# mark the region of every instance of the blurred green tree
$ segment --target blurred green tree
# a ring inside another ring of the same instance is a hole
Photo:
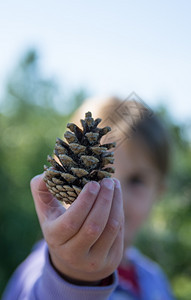
[[[41,232],[35,212],[29,185],[31,178],[35,175],[43,172],[43,163],[46,163],[47,154],[52,153],[56,138],[58,136],[62,137],[65,130],[68,119],[74,110],[79,106],[88,94],[82,89],[71,93],[69,99],[58,99],[63,110],[66,105],[70,107],[67,114],[60,113],[55,109],[54,102],[55,98],[60,97],[60,88],[54,79],[47,79],[42,76],[38,60],[38,53],[34,50],[30,50],[21,59],[18,65],[10,76],[8,80],[0,111],[0,157],[1,161],[0,168],[0,189],[1,193],[0,210],[0,237],[1,241],[0,254],[1,258],[0,273],[0,294],[12,272],[16,267],[27,255],[30,251],[32,246],[41,236]]]
[[[169,131],[171,139],[172,149],[171,156],[172,154],[171,168],[169,174],[167,185],[167,189],[162,201],[157,204],[149,220],[141,232],[137,240],[137,245],[142,251],[144,253],[155,260],[162,266],[169,278],[177,299],[182,300],[187,300],[191,299],[191,241],[191,184],[191,141],[189,140],[190,124],[183,123],[179,124],[172,120],[169,113],[164,107],[160,107],[156,112],[164,121]]]
[[[0,254],[1,258],[0,267],[0,295],[12,272],[18,265],[27,256],[35,242],[42,237],[35,211],[29,185],[30,180],[33,176],[42,172],[47,155],[51,153],[57,136],[62,137],[71,114],[83,101],[89,94],[83,89],[71,92],[67,97],[63,97],[63,93],[54,78],[47,79],[42,74],[39,62],[38,53],[32,49],[25,54],[8,79],[2,103],[0,109],[0,157],[1,161],[0,168],[0,189],[1,193],[0,210],[0,235],[1,241]],[[136,244],[144,253],[159,262],[169,277],[178,300],[191,300],[191,294],[191,217],[191,143],[189,139],[190,124],[177,124],[163,106],[156,111],[163,119],[171,134],[173,147],[173,161],[168,182],[168,189],[161,202],[156,206],[151,217],[139,235]],[[55,102],[60,109],[56,109]]]

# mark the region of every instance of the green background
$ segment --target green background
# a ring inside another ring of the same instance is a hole
[[[53,79],[42,76],[38,57],[38,53],[34,50],[29,50],[14,69],[7,80],[0,109],[0,190],[1,194],[0,203],[0,238],[1,242],[0,253],[1,260],[0,265],[0,295],[13,271],[24,259],[29,253],[34,243],[42,237],[29,186],[31,178],[36,175],[43,172],[43,165],[47,163],[47,154],[51,154],[57,137],[62,137],[71,114],[83,101],[89,95],[87,90],[82,89],[70,93],[59,103],[67,108],[70,101],[70,110],[66,109],[67,113],[55,107],[54,99],[60,95],[60,85]],[[158,262],[167,274],[177,299],[184,300],[191,300],[191,166],[191,144],[188,134],[191,128],[190,122],[177,124],[172,118],[164,106],[159,106],[156,112],[163,118],[171,133],[173,149],[173,162],[168,181],[168,190],[159,204],[154,208],[153,213],[137,238],[136,245],[147,255]]]

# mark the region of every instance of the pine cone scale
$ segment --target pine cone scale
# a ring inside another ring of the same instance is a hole
[[[44,180],[49,190],[57,199],[63,203],[70,204],[77,198],[85,184],[92,180],[99,181],[106,177],[111,177],[111,174],[115,172],[114,167],[104,167],[108,164],[112,164],[114,161],[114,153],[107,150],[115,147],[115,142],[101,145],[100,140],[102,136],[108,133],[112,129],[108,126],[101,128],[97,127],[101,120],[101,118],[93,119],[91,112],[86,112],[84,120],[80,120],[82,125],[82,130],[75,123],[68,123],[67,128],[71,130],[65,132],[64,136],[67,142],[64,141],[59,138],[56,139],[56,143],[54,153],[56,157],[55,160],[52,156],[48,156],[47,160],[51,165],[50,167],[44,166],[45,173]]]

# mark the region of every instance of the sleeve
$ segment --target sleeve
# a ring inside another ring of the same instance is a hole
[[[160,267],[159,268],[159,274],[161,285],[161,289],[165,291],[167,299],[171,300],[175,300],[175,296],[174,295],[170,284],[166,275]]]
[[[52,300],[52,299],[57,300],[69,300],[67,299],[76,300],[104,300],[108,299],[112,292],[113,292],[117,285],[118,280],[116,271],[113,275],[113,280],[111,284],[106,286],[101,286],[97,287],[91,286],[78,286],[70,283],[64,280],[57,272],[52,266],[49,257],[49,253],[47,244],[45,242],[41,242],[40,246],[30,254],[28,258],[22,263],[14,273],[9,283],[8,284],[4,294],[2,300],[37,300],[41,299]]]

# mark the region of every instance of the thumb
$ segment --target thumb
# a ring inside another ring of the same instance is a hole
[[[33,197],[36,210],[41,226],[45,221],[54,219],[61,215],[65,210],[58,200],[54,198],[52,194],[49,192],[43,179],[44,175],[44,173],[39,175],[38,175],[33,178],[32,179],[30,183],[32,195]]]

